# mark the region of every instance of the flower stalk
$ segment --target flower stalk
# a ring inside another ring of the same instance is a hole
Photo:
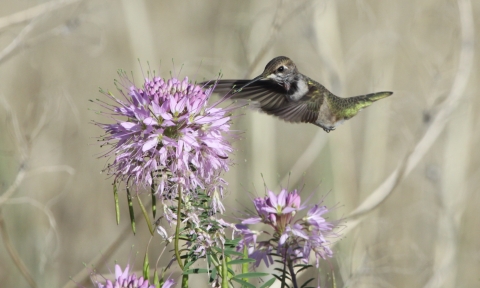
[[[183,272],[184,266],[182,262],[179,250],[180,227],[181,221],[181,217],[182,197],[182,190],[179,184],[177,191],[178,189],[178,193],[177,218],[177,222],[175,232],[174,246],[175,254],[176,259],[178,264]]]
[[[294,288],[298,288],[298,286],[296,276],[293,265],[293,261],[288,259],[287,264],[291,278],[291,281]]]
[[[225,253],[222,258],[222,288],[228,288],[228,271],[226,262],[226,258]]]

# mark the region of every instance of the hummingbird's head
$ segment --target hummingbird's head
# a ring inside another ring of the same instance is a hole
[[[292,60],[287,57],[283,56],[278,56],[271,60],[266,66],[262,74],[256,77],[236,91],[239,92],[243,88],[255,82],[260,81],[272,81],[285,88],[286,92],[290,91],[291,83],[295,82],[295,77],[298,73],[296,66]]]
[[[263,78],[258,80],[268,80],[273,81],[282,86],[288,91],[290,88],[292,82],[295,81],[295,76],[298,72],[295,64],[292,60],[287,57],[283,56],[278,56],[270,61],[266,66],[263,73],[259,77]]]

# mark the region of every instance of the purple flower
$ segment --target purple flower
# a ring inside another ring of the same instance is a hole
[[[261,198],[256,198],[253,200],[258,216],[254,215],[251,217],[243,220],[241,224],[254,224],[262,222],[275,228],[276,232],[282,235],[288,224],[297,211],[304,209],[306,207],[300,205],[300,197],[297,190],[290,192],[283,188],[277,197],[272,191],[268,191],[268,196]]]
[[[264,264],[268,267],[274,262],[272,257],[273,247],[267,242],[259,242],[257,246],[255,248],[252,253],[249,253],[249,257],[256,260],[255,265],[257,268],[263,260]]]
[[[203,90],[201,86],[190,83],[186,77],[183,81],[173,78],[166,80],[159,77],[146,78],[142,87],[135,86],[123,71],[120,75],[122,80],[117,87],[123,98],[119,99],[109,92],[104,94],[114,101],[113,105],[102,102],[99,103],[111,112],[107,113],[115,123],[111,124],[94,123],[106,131],[100,141],[105,145],[112,145],[111,149],[103,155],[113,157],[115,161],[106,168],[108,173],[114,176],[116,182],[122,181],[138,187],[149,187],[154,184],[159,195],[165,195],[170,198],[174,197],[179,187],[188,193],[198,188],[205,190],[209,194],[217,189],[222,196],[225,182],[219,175],[229,169],[229,155],[233,150],[230,144],[224,137],[230,132],[230,110],[216,107],[218,102],[211,106],[206,105],[213,89]],[[216,209],[222,211],[222,205],[217,205]]]
[[[113,282],[107,279],[104,284],[94,281],[94,284],[99,288],[124,288],[122,287],[129,288],[155,288],[155,285],[149,285],[148,280],[141,277],[137,278],[136,273],[129,274],[129,266],[128,264],[123,272],[118,264],[115,267],[115,279]]]
[[[102,279],[106,283],[101,283],[96,280],[92,279],[92,281],[97,288],[155,288],[155,285],[150,285],[147,278],[146,280],[142,277],[137,278],[136,274],[134,273],[129,274],[129,265],[122,271],[121,267],[117,263],[115,266],[115,277],[114,281]],[[172,279],[168,278],[161,287],[164,288],[171,288],[176,282]]]
[[[298,212],[307,208],[307,205],[301,203],[301,198],[297,190],[289,192],[283,188],[278,195],[268,190],[268,196],[261,198],[255,198],[253,201],[257,214],[249,217],[242,220],[242,225],[237,225],[237,234],[241,234],[242,238],[236,250],[242,250],[246,245],[249,257],[257,260],[254,265],[258,266],[263,260],[267,266],[271,263],[271,257],[270,253],[275,249],[277,254],[283,258],[283,261],[301,261],[308,263],[309,256],[313,252],[316,258],[318,267],[319,259],[324,259],[328,257],[332,257],[333,253],[329,247],[330,242],[326,239],[329,237],[339,236],[332,231],[336,225],[327,221],[321,216],[329,211],[326,206],[314,205],[308,210],[305,217],[295,217]],[[269,225],[273,230],[273,234],[266,231],[259,232],[249,229],[245,224],[256,224],[263,223]],[[260,234],[264,235],[268,235],[267,239],[259,239]]]
[[[162,288],[169,288],[174,287],[175,283],[176,282],[172,279],[170,278],[166,280],[162,286]]]
[[[314,229],[322,231],[328,231],[332,230],[334,226],[333,224],[326,221],[322,216],[324,214],[328,212],[327,206],[323,206],[315,205],[307,212],[307,216],[303,218],[307,223],[313,227]]]

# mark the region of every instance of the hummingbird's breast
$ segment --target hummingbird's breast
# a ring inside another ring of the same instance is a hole
[[[308,93],[309,89],[308,85],[305,79],[299,78],[301,79],[296,79],[292,84],[290,90],[287,95],[289,99],[290,100],[295,102],[300,100],[302,98]]]
[[[319,113],[316,121],[315,124],[324,127],[331,129],[334,129],[345,121],[344,117],[342,117],[337,113],[335,113],[329,105],[328,96],[325,95],[325,100],[320,107]]]

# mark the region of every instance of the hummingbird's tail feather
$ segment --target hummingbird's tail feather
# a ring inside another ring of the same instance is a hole
[[[393,94],[393,92],[385,91],[383,92],[379,92],[363,95],[346,98],[337,98],[336,97],[337,101],[332,101],[333,106],[334,110],[339,111],[345,119],[349,119],[356,115],[360,111],[365,108],[369,106],[376,101],[387,97]]]
[[[380,92],[372,93],[365,95],[364,96],[368,102],[372,102],[370,104],[376,101],[387,97],[393,94],[393,92],[385,91],[384,92]]]

